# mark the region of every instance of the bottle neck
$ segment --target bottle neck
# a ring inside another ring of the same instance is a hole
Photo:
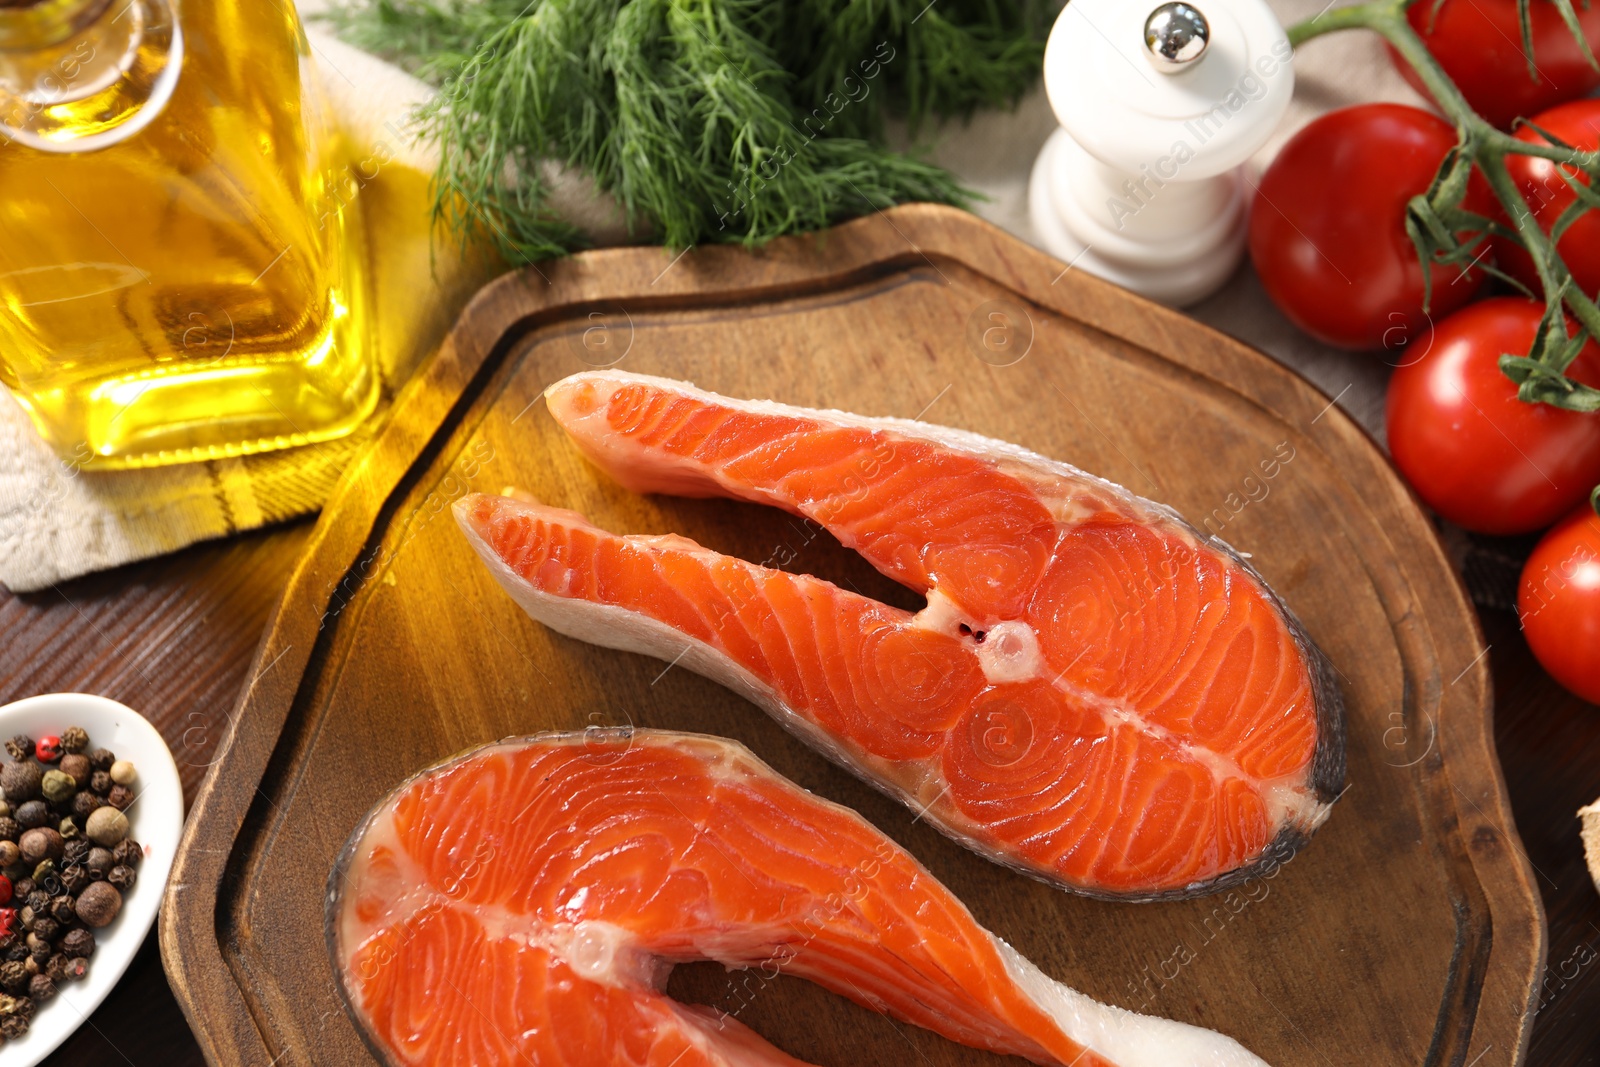
[[[29,148],[58,153],[91,152],[127,140],[159,116],[174,91],[182,65],[183,37],[174,0],[0,0],[0,135]]]
[[[110,5],[110,0],[0,0],[0,51],[30,51],[47,48],[65,42],[98,20]]]

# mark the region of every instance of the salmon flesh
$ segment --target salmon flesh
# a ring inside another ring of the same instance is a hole
[[[454,506],[465,535],[507,591],[535,619],[569,637],[658,657],[715,679],[762,708],[823,753],[982,855],[1073,891],[1124,900],[1184,897],[1227,887],[1291,856],[1325,819],[1344,779],[1343,707],[1327,660],[1256,571],[1224,542],[1198,532],[1173,511],[1104,480],[1004,442],[926,423],[731,399],[665,379],[602,370],[565,378],[546,390],[548,409],[582,451],[623,487],[636,492],[729,497],[771,505],[817,522],[886,575],[927,598],[913,614],[808,575],[771,569],[713,551],[681,536],[615,535],[573,512],[504,496],[468,496]]]
[[[909,854],[852,811],[816,797],[782,778],[735,741],[641,729],[627,733],[549,735],[489,745],[415,777],[384,799],[358,828],[331,876],[328,911],[329,943],[345,1004],[383,1063],[401,1067],[805,1067],[728,1014],[676,1001],[663,991],[674,963],[710,959],[747,974],[733,980],[755,997],[781,973],[805,978],[857,1003],[977,1048],[1054,1067],[1266,1067],[1238,1043],[1213,1031],[1106,1006],[1054,980],[978,924],[965,907]]]

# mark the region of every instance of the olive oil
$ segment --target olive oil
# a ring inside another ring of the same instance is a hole
[[[229,456],[326,440],[351,431],[375,407],[378,385],[366,336],[367,299],[359,209],[334,197],[344,160],[319,93],[305,38],[289,0],[190,0],[178,11],[161,0],[45,0],[19,8],[0,5],[0,123],[11,138],[0,142],[0,376],[61,455],[90,455],[90,466],[119,467]],[[39,31],[45,7],[57,8],[55,30]],[[32,12],[33,28],[17,17]]]

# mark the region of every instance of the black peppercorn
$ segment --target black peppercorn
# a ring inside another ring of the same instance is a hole
[[[102,796],[108,794],[114,785],[107,771],[96,769],[91,775],[89,781],[89,789],[95,794]]]
[[[23,963],[18,961],[9,961],[0,965],[0,988],[14,995],[22,992],[28,980],[28,973]]]
[[[70,895],[63,894],[52,898],[49,907],[49,913],[56,921],[64,926],[72,923],[76,917],[74,901]]]
[[[37,887],[31,878],[25,877],[14,881],[13,887],[15,899],[25,900],[34,892]]]
[[[82,864],[75,864],[67,867],[58,873],[63,888],[66,893],[75,895],[81,891],[83,887],[89,884],[94,879]]]
[[[76,726],[69,726],[60,734],[61,747],[66,753],[75,754],[84,752],[88,745],[89,738],[87,733],[83,728]]]
[[[94,848],[93,843],[86,839],[80,837],[67,842],[64,846],[62,860],[64,865],[80,865],[84,863],[91,850]]]
[[[9,817],[0,817],[0,840],[11,841],[15,842],[22,832],[23,828],[16,819]]]
[[[119,865],[111,869],[107,876],[108,882],[120,891],[125,893],[133,887],[136,879],[136,874],[133,868]]]
[[[45,966],[55,951],[49,943],[40,941],[30,947],[30,957],[35,964],[41,967]]]
[[[112,849],[115,864],[133,867],[137,867],[144,857],[142,846],[132,838],[125,838]]]
[[[46,1001],[55,995],[56,989],[55,983],[44,973],[33,975],[28,987],[28,992],[31,999],[35,1001]]]
[[[28,958],[30,949],[22,940],[16,940],[4,951],[4,961],[9,962],[20,962]]]
[[[37,914],[47,910],[51,895],[40,889],[34,889],[25,900],[25,908]]]
[[[116,759],[115,754],[105,748],[97,748],[88,753],[91,766],[95,771],[108,771]]]
[[[116,863],[113,853],[110,849],[99,847],[92,847],[84,861],[84,865],[93,878],[104,877]]]
[[[51,942],[59,935],[60,925],[55,919],[51,918],[47,911],[36,912],[32,929],[32,934],[42,942]]]
[[[21,804],[15,810],[13,817],[24,831],[41,827],[50,822],[48,806],[41,800],[32,800]]]
[[[82,822],[95,810],[106,803],[103,798],[88,790],[82,790],[74,795],[70,804],[69,809],[73,817]]]
[[[20,734],[6,742],[5,748],[14,760],[21,761],[29,759],[33,756],[35,748],[33,740],[25,735]]]
[[[9,1040],[16,1040],[26,1035],[30,1025],[29,1018],[19,1012],[10,1014],[0,1015],[0,1035]]]
[[[131,789],[123,785],[114,785],[107,796],[107,800],[110,805],[120,811],[124,810],[131,805],[136,795]]]
[[[95,938],[91,931],[86,928],[79,927],[68,931],[62,938],[60,944],[61,951],[71,957],[86,958],[93,955],[96,945]]]
[[[36,762],[28,761],[9,764],[0,769],[0,788],[4,793],[8,803],[14,805],[33,800],[40,796],[43,776],[43,769]]]
[[[50,958],[46,965],[44,973],[48,974],[51,978],[59,984],[66,979],[67,973],[68,956],[63,952],[58,952]]]

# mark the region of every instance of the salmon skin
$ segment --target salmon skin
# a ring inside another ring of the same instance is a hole
[[[761,567],[674,536],[616,536],[572,512],[508,497],[468,496],[454,506],[460,526],[501,584],[533,617],[566,636],[658,657],[716,679],[767,711],[814,747],[984,856],[1076,892],[1123,900],[1186,897],[1231,886],[1290,857],[1325,819],[1344,779],[1343,708],[1326,659],[1253,568],[1222,541],[1200,534],[1171,510],[1079,470],[1000,441],[923,423],[728,399],[673,380],[598,371],[565,378],[546,390],[548,409],[586,455],[630,491],[731,497],[773,505],[818,522],[885,574],[927,597],[925,609],[911,614],[814,577]]]
[[[977,1048],[1062,1067],[1266,1067],[1234,1040],[1208,1030],[1103,1005],[1055,981],[977,923],[964,906],[909,854],[852,811],[819,798],[778,775],[738,743],[699,735],[641,730],[547,735],[492,744],[418,775],[381,801],[354,833],[329,881],[328,930],[335,971],[347,1008],[382,1061],[398,1067],[803,1067],[728,1014],[678,1002],[662,991],[673,964],[707,959],[756,973],[736,981],[757,991],[781,973],[805,978],[855,1002]]]

